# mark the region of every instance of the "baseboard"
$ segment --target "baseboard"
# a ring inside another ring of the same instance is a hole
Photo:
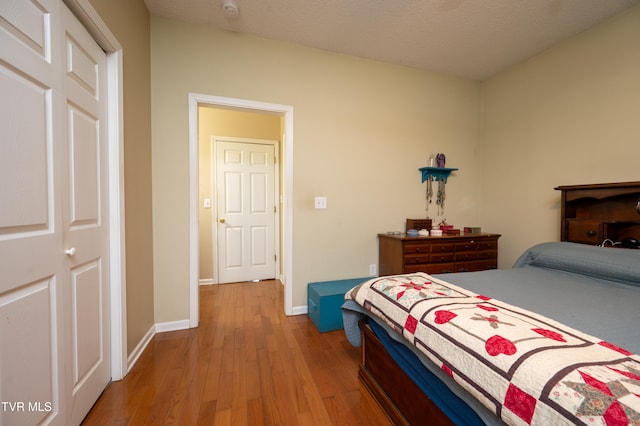
[[[156,326],[152,325],[151,327],[136,346],[127,359],[127,373],[129,373],[139,358],[146,348],[153,337],[156,333]]]
[[[307,314],[308,312],[308,306],[304,305],[305,306],[300,306],[294,307],[292,311],[292,315],[300,315]]]
[[[160,323],[156,323],[155,327],[155,331],[158,333],[182,330],[190,328],[190,323],[188,319],[184,320],[175,321]]]
[[[152,339],[157,333],[189,329],[189,320],[181,320],[179,321],[165,322],[152,325],[151,327],[128,357],[127,362],[127,373],[130,372],[133,367]]]
[[[199,285],[210,285],[214,284],[214,280],[212,279],[200,279],[199,281]]]

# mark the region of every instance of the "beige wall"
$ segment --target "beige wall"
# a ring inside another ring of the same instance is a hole
[[[137,345],[154,324],[153,287],[153,263],[151,193],[151,106],[150,83],[150,17],[143,0],[90,0],[92,5],[123,47],[123,82],[124,145],[126,264],[127,332],[127,353],[131,354]]]
[[[639,166],[640,148],[640,5],[618,17],[555,47],[484,82],[482,86],[484,110],[481,165],[482,199],[480,224],[485,228],[501,233],[499,267],[510,267],[521,252],[535,243],[559,239],[560,194],[552,188],[561,185],[640,180]]]
[[[294,106],[293,153],[293,277],[287,277],[293,289],[293,306],[306,306],[306,283],[315,281],[368,275],[368,265],[377,263],[377,232],[404,229],[404,219],[425,216],[424,188],[417,169],[425,165],[431,152],[446,152],[449,166],[461,168],[449,181],[446,218],[456,225],[478,224],[479,191],[480,83],[243,35],[156,17],[151,18],[152,59],[152,83],[154,262],[156,322],[186,320],[189,314],[188,269],[189,192],[188,169],[188,92]],[[313,196],[328,196],[328,210],[313,209]]]
[[[214,199],[212,184],[211,149],[213,136],[235,137],[253,139],[262,139],[280,141],[283,132],[282,125],[282,118],[272,114],[262,114],[225,109],[202,106],[198,108],[199,171],[199,280],[212,280],[214,275],[213,265],[214,247],[212,239],[213,232],[212,225],[215,206],[209,209],[203,207],[205,198]],[[280,151],[283,144],[279,144]],[[280,152],[279,157],[283,157]]]

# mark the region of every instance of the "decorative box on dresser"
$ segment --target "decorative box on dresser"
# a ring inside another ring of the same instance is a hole
[[[379,272],[380,276],[417,272],[436,274],[454,272],[467,272],[493,269],[497,269],[498,243],[499,234],[475,234],[411,237],[404,234],[378,234],[379,246]]]

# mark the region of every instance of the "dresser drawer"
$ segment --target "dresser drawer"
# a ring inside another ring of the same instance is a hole
[[[479,253],[476,251],[466,251],[460,252],[456,251],[455,256],[455,260],[456,262],[460,261],[464,261],[473,260],[477,259]]]
[[[602,229],[602,221],[584,220],[572,220],[570,219],[566,221],[567,223],[567,241],[592,244],[596,244],[601,241]]]
[[[423,268],[419,270],[428,274],[439,274],[450,273],[455,272],[455,263],[431,263],[433,264],[423,265]]]
[[[496,252],[498,247],[498,243],[497,239],[492,239],[488,240],[482,240],[478,242],[478,249],[481,250],[496,250]]]
[[[457,252],[470,251],[474,251],[478,249],[478,242],[474,240],[469,241],[457,243],[455,245],[455,251]]]
[[[446,262],[451,262],[455,260],[455,253],[451,252],[448,253],[446,252],[442,253],[432,253],[430,259],[431,263],[435,262],[439,263]]]
[[[404,255],[404,263],[405,265],[418,264],[429,263],[430,259],[430,255],[428,254],[412,254],[408,255]]]
[[[412,254],[426,254],[430,252],[430,247],[428,244],[418,243],[408,243],[403,245],[403,252],[405,255]]]
[[[429,264],[419,264],[405,265],[403,273],[408,273],[423,272],[429,274],[436,274],[451,273],[455,271],[455,263],[431,263]]]
[[[431,244],[430,245],[431,249],[431,253],[436,253],[453,252],[456,246],[452,243],[433,243]]]
[[[422,272],[427,272],[427,268],[429,264],[405,264],[401,273],[405,274],[409,273]]]
[[[497,263],[495,259],[491,260],[482,260],[463,262],[457,262],[455,265],[455,272],[468,272],[488,270],[497,268]]]
[[[480,259],[497,259],[497,254],[498,254],[497,250],[482,250],[477,252],[477,258]]]

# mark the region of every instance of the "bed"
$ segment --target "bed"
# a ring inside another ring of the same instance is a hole
[[[351,344],[363,347],[359,378],[396,424],[640,424],[640,355],[640,280],[640,250],[600,247],[568,242],[554,242],[535,245],[522,254],[511,269],[437,275],[418,273],[374,278],[357,286],[345,295],[343,318],[346,336]]]

